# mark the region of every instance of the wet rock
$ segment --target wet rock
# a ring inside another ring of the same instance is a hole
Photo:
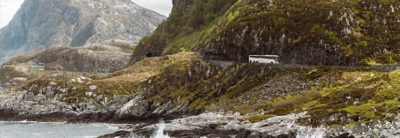
[[[92,97],[94,93],[92,92],[85,92],[85,95],[88,97]]]
[[[144,97],[140,95],[135,95],[134,98],[124,105],[118,110],[117,110],[115,114],[117,118],[121,119],[131,117],[143,117],[149,110],[149,105],[148,101],[144,99]]]
[[[152,114],[158,115],[162,115],[168,111],[169,109],[170,111],[171,103],[172,102],[168,102],[168,103],[161,105],[155,107],[157,108],[153,110]]]

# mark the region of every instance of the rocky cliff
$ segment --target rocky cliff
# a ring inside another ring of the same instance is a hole
[[[173,0],[173,7],[172,12],[166,21],[159,26],[152,35],[141,40],[140,45],[136,50],[133,55],[131,62],[133,63],[147,56],[157,56],[174,53],[182,51],[190,51],[194,46],[197,42],[201,40],[198,32],[203,29],[222,14],[224,14],[227,9],[229,9],[232,4],[236,2],[236,0],[206,0],[202,1],[196,0]]]
[[[331,137],[348,136],[381,137],[398,137],[398,113],[400,104],[398,100],[400,87],[398,78],[400,74],[399,70],[386,72],[355,68],[341,69],[312,67],[308,68],[293,66],[281,67],[258,64],[247,64],[204,61],[195,53],[181,53],[174,55],[159,57],[147,58],[136,63],[125,70],[104,76],[94,76],[82,74],[68,74],[57,72],[49,72],[41,76],[26,80],[18,77],[9,83],[20,82],[16,87],[7,85],[0,95],[0,119],[14,120],[67,121],[121,121],[125,122],[150,120],[157,121],[161,118],[180,118],[167,123],[167,132],[176,137],[192,136],[233,135],[240,137],[284,137],[305,136],[316,131],[322,136]],[[132,127],[133,132],[147,134],[155,129],[152,125],[138,127]]]
[[[128,0],[98,0],[94,1],[90,0],[26,0],[9,25],[0,30],[0,59],[4,59],[25,53],[52,47],[67,46],[76,47],[91,43],[97,43],[115,39],[137,42],[144,36],[150,33],[163,21],[165,17],[150,10],[144,8]]]
[[[281,62],[286,63],[324,65],[348,65],[371,64],[394,64],[398,63],[399,44],[396,42],[399,38],[396,34],[400,31],[398,19],[400,15],[399,7],[400,3],[396,1],[377,1],[363,0],[351,1],[341,0],[337,1],[323,0],[314,0],[310,1],[304,0],[297,1],[293,0],[289,1],[282,0],[272,1],[261,1],[247,0],[236,6],[237,9],[230,11],[231,20],[222,30],[217,30],[219,33],[199,48],[207,57],[227,60],[246,61],[249,54],[267,54],[280,55]]]
[[[173,23],[175,18],[170,17],[166,22],[171,24],[164,24],[150,37],[143,40],[135,54],[132,61],[147,53],[158,55],[187,51],[200,51],[207,59],[213,59],[245,62],[250,54],[267,54],[280,55],[280,62],[287,64],[301,64],[324,65],[396,64],[399,60],[399,47],[398,40],[399,24],[398,20],[400,16],[399,7],[400,3],[396,1],[378,1],[362,0],[352,1],[340,0],[336,1],[326,0],[289,0],[260,1],[254,0],[220,1],[219,11],[214,11],[205,4],[200,4],[203,14],[212,13],[219,13],[208,20],[203,20],[194,13],[190,12],[185,12],[190,17],[194,17],[192,26],[179,25],[183,22]],[[199,6],[198,1],[188,2],[176,2],[186,6],[184,11]],[[186,30],[185,34],[172,36],[163,34],[173,34],[174,30]],[[183,6],[177,5],[175,9],[171,15],[179,14]],[[177,25],[179,29],[168,30],[167,27]],[[214,2],[209,0],[202,3]],[[153,45],[155,49],[149,48]]]

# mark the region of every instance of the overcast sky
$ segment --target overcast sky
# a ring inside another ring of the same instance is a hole
[[[3,27],[8,24],[9,21],[11,20],[15,13],[23,2],[25,0],[0,0],[0,28]],[[131,0],[138,4],[143,6],[144,7],[148,8],[165,15],[168,16],[171,10],[172,6],[172,0]]]

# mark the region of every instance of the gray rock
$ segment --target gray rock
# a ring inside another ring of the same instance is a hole
[[[127,40],[137,42],[144,36],[149,34],[166,18],[157,13],[142,7],[129,0],[26,0],[12,20],[9,25],[0,30],[0,59],[4,61],[11,56],[15,56],[30,52],[52,47],[67,46],[82,46],[91,43],[99,43],[114,39],[121,40]]]
[[[93,96],[93,92],[85,92],[85,95],[88,97],[92,97]]]
[[[156,106],[156,109],[153,110],[152,114],[161,115],[169,110],[171,106],[171,101],[167,103],[162,105]]]
[[[136,95],[135,97],[123,106],[123,107],[116,111],[116,117],[120,118],[131,117],[143,117],[148,111],[149,113],[149,104],[147,100],[146,101],[142,95]]]

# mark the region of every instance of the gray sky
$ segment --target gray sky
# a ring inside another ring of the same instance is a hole
[[[134,2],[146,8],[151,9],[166,16],[168,16],[170,14],[172,7],[172,0],[131,0]]]
[[[0,28],[3,27],[8,24],[8,23],[12,18],[17,10],[18,10],[20,6],[23,2],[25,0],[0,0]],[[168,16],[171,10],[172,6],[172,0],[131,0],[138,4],[149,9],[151,9],[166,16]]]
[[[11,19],[20,6],[23,2],[25,0],[0,0],[0,28],[8,24],[8,23]]]

